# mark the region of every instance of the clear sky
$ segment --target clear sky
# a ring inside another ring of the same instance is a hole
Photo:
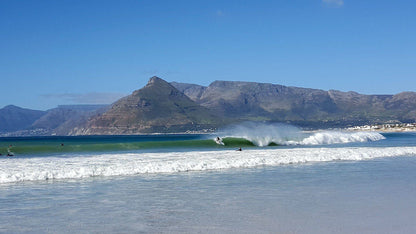
[[[0,0],[0,85],[1,89],[0,108],[10,104],[27,108],[44,110],[55,107],[59,104],[82,104],[109,103],[144,86],[150,77],[156,75],[166,80],[207,85],[215,80],[250,81],[328,90],[355,91],[365,94],[393,94],[403,91],[416,91],[416,0],[393,1],[389,0],[272,0],[268,1],[196,0],[133,0],[108,1],[104,0],[40,0],[26,1]]]

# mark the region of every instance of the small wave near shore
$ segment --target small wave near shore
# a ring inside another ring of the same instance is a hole
[[[236,168],[245,168],[261,166],[270,166],[314,162],[325,162],[339,160],[367,160],[381,157],[416,156],[416,147],[342,147],[340,148],[326,148],[256,149],[238,151],[232,150],[210,151],[173,152],[159,153],[136,153],[102,154],[78,157],[49,157],[27,158],[17,158],[13,160],[4,160],[0,166],[0,184],[29,181],[40,181],[60,179],[77,179],[93,177],[121,176],[162,173],[176,173],[194,171],[221,170]]]

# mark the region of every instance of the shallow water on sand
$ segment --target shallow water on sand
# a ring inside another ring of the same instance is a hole
[[[253,168],[203,172],[193,172],[173,174],[161,174],[44,182],[30,182],[1,185],[0,190],[0,232],[85,233],[184,233],[282,233],[414,233],[416,229],[414,225],[416,204],[416,157],[397,157],[395,158],[381,158],[365,161],[343,161]]]
[[[73,138],[64,145],[74,147],[61,153],[56,152],[56,145],[63,139],[12,139],[18,153],[15,157],[0,157],[0,233],[416,233],[414,222],[416,216],[416,133],[377,134],[371,133],[318,132],[296,142],[308,144],[265,147],[252,147],[239,152],[231,147],[220,148],[212,140],[186,136],[178,140],[178,136],[138,137],[113,137],[100,139],[87,137]],[[130,148],[144,145],[151,147],[146,150]],[[32,150],[37,149],[36,154],[25,153],[24,148]],[[279,135],[273,141],[288,139]],[[6,148],[11,142],[2,139]],[[181,144],[179,148],[172,147],[177,143]]]

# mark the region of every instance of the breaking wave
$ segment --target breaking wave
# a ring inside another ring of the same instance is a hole
[[[220,133],[224,139],[231,138],[242,138],[247,140],[253,144],[262,147],[272,145],[314,145],[335,144],[344,143],[361,142],[376,141],[384,139],[386,138],[378,132],[359,132],[337,131],[320,131],[307,133],[302,131],[298,128],[290,125],[282,124],[268,124],[248,122],[240,125],[231,127],[225,130]]]
[[[260,166],[271,166],[298,163],[315,162],[324,162],[336,160],[366,160],[381,157],[416,156],[416,147],[342,147],[340,148],[285,148],[255,149],[240,151],[229,150],[213,151],[199,151],[152,153],[131,153],[109,154],[100,154],[87,156],[63,157],[7,158],[1,159],[0,168],[0,183],[6,183],[26,181],[39,181],[61,179],[75,179],[93,177],[134,175],[152,173],[173,173],[193,171],[220,170],[234,168],[244,168]]]
[[[103,152],[150,151],[156,149],[172,150],[177,149],[194,150],[243,147],[258,147],[282,145],[318,145],[375,141],[385,139],[383,135],[375,132],[353,132],[331,131],[325,131],[306,133],[292,126],[285,126],[269,125],[267,126],[259,126],[250,128],[246,127],[240,127],[231,131],[218,133],[214,136],[198,135],[200,136],[178,136],[174,135],[162,137],[147,137],[147,136],[123,138],[110,136],[96,139],[82,138],[53,138],[49,139],[39,138],[31,138],[27,140],[13,141],[6,141],[0,142],[0,154],[6,155],[9,149],[8,146],[12,145],[11,151],[18,156],[30,156],[66,154],[85,152]],[[221,136],[223,144],[217,144],[214,139],[217,136]]]

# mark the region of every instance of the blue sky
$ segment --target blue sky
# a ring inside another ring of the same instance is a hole
[[[144,86],[152,75],[156,75],[166,80],[207,85],[215,80],[250,81],[329,90],[354,91],[366,94],[393,94],[403,91],[416,91],[416,2],[411,0],[391,1],[384,0],[374,1],[329,0],[221,1],[212,0],[200,1],[164,1],[152,0],[92,1],[80,0],[24,1],[0,0],[0,78],[3,95],[0,100],[0,108],[10,104],[27,108],[44,110],[55,107],[59,104],[82,104],[109,103]]]

